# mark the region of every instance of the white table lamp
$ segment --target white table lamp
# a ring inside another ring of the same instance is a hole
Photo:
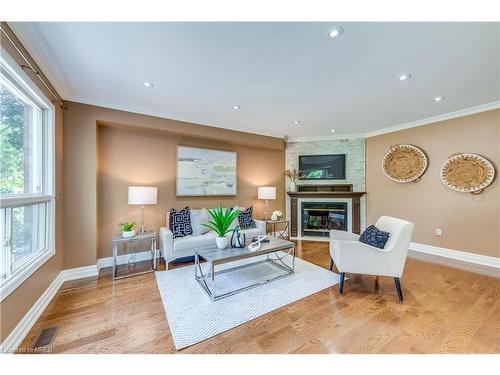
[[[146,232],[144,221],[144,205],[150,205],[157,204],[157,187],[143,187],[145,186],[137,187],[128,187],[128,204],[133,205],[141,205],[142,212],[141,215],[141,225],[139,233],[142,234]]]
[[[258,199],[262,199],[265,200],[265,209],[264,211],[266,221],[268,218],[269,203],[268,200],[275,200],[276,198],[276,187],[258,187]]]

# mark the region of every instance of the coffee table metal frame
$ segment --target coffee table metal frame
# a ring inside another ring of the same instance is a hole
[[[230,248],[221,250],[214,249],[195,251],[195,279],[213,302],[233,295],[268,283],[294,274],[295,256],[295,243],[284,240],[272,240],[268,243],[262,244],[261,249],[255,251],[251,251],[245,248],[241,249]],[[216,293],[216,276],[224,273],[231,272],[258,264],[267,262],[284,271],[283,274],[237,289],[218,295]],[[215,269],[216,266],[244,259],[260,256],[266,255],[265,259],[217,271]],[[204,273],[200,261],[202,259],[206,260],[208,267],[208,272]],[[291,267],[282,260],[289,257],[293,258]],[[226,257],[223,252],[226,252]]]

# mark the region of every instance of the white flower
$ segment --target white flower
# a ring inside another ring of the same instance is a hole
[[[281,211],[273,211],[272,216],[274,216],[278,218],[281,218],[283,215]]]

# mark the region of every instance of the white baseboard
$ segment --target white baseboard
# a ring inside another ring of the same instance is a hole
[[[449,249],[430,245],[423,244],[412,242],[410,245],[409,250],[417,252],[450,259],[461,262],[468,263],[481,266],[488,267],[500,270],[500,258],[488,256],[467,252]]]
[[[329,242],[329,237],[320,237],[306,236],[304,237],[290,237],[290,240],[311,241],[318,242]]]
[[[90,266],[64,270],[60,272],[45,291],[25,315],[9,335],[0,345],[0,353],[11,353],[15,351],[40,317],[46,308],[55,296],[64,282],[89,277],[94,277],[98,275],[97,267],[95,265]]]
[[[89,277],[93,277],[98,276],[98,269],[96,265],[93,265],[89,266],[70,269],[69,269],[61,271],[60,275],[63,279],[63,283],[68,281],[80,279]]]
[[[88,266],[64,270],[60,272],[45,291],[21,320],[9,335],[0,345],[0,353],[11,353],[15,351],[40,317],[46,308],[55,296],[64,282],[85,278],[98,276],[100,268],[111,267],[113,263],[113,257],[99,259],[95,265]],[[151,259],[151,251],[148,251],[136,253],[135,261],[143,261]],[[124,254],[116,258],[119,265],[128,263],[129,260],[134,254]],[[160,251],[157,250],[157,257]]]
[[[120,265],[127,264],[131,257],[135,255],[135,258],[134,262],[146,261],[151,259],[151,251],[146,251],[120,255],[117,258],[117,264]],[[102,268],[112,267],[113,263],[113,257],[107,257],[98,259],[96,266],[99,272]],[[158,252],[156,253],[157,259],[160,255],[160,250],[156,250]]]

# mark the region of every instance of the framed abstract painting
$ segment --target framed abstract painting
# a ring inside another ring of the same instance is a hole
[[[232,151],[217,150],[188,146],[177,145],[177,169],[176,196],[233,196],[237,194],[237,153]]]

